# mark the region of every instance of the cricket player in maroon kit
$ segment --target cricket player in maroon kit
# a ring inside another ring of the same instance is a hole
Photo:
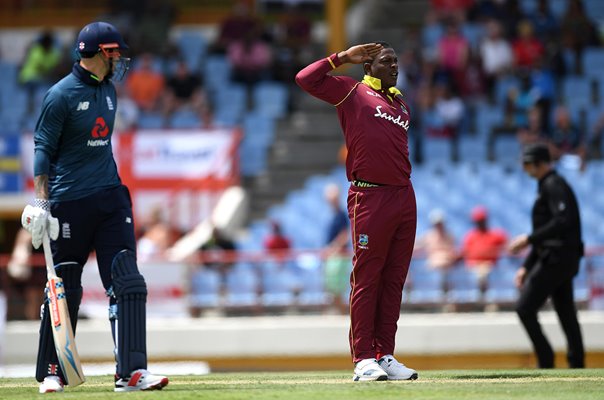
[[[388,43],[380,42],[354,46],[309,65],[297,74],[296,82],[306,92],[335,106],[344,135],[347,149],[346,172],[351,184],[348,195],[348,208],[354,252],[351,279],[350,312],[351,316],[350,347],[355,366],[353,380],[358,381],[418,379],[418,372],[405,366],[394,358],[395,337],[400,310],[402,293],[408,270],[414,244],[417,218],[415,197],[410,178],[411,168],[408,149],[409,110],[395,86],[398,73],[398,58]],[[363,64],[365,75],[362,82],[346,76],[333,76],[328,73],[344,63]]]

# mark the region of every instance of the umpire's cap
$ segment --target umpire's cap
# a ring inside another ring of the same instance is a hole
[[[537,143],[535,144],[530,144],[524,147],[522,157],[522,163],[531,163],[535,164],[540,162],[549,163],[551,160],[550,152],[546,144]]]
[[[94,22],[85,26],[80,32],[77,39],[77,46],[76,51],[84,58],[88,58],[93,57],[96,53],[100,51],[100,45],[111,45],[120,49],[129,49],[122,36],[114,26],[105,22]]]

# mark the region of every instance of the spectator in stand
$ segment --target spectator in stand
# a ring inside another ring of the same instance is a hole
[[[326,236],[325,268],[325,283],[327,291],[333,296],[334,305],[341,314],[346,314],[348,310],[347,301],[343,298],[348,294],[350,274],[351,270],[350,237],[349,219],[347,212],[343,209],[340,199],[340,189],[338,185],[334,183],[328,185],[325,190],[325,197],[333,212]]]
[[[334,183],[331,183],[325,189],[325,198],[332,210],[332,217],[328,227],[326,238],[326,245],[328,249],[340,250],[343,246],[345,248],[349,243],[349,222],[348,213],[343,208],[340,199],[340,189],[338,185]]]
[[[134,100],[141,111],[148,112],[160,111],[160,102],[164,93],[165,85],[165,81],[163,75],[159,72],[155,70],[153,65],[154,59],[150,53],[143,53],[139,59],[139,65],[131,71],[130,71],[126,80],[126,88],[130,97]]]
[[[550,151],[553,160],[557,161],[566,156],[571,156],[578,157],[579,163],[581,169],[585,168],[587,150],[583,131],[574,124],[570,112],[566,106],[561,105],[556,108],[554,115],[554,125],[549,137]]]
[[[290,240],[283,234],[281,226],[276,220],[270,221],[271,231],[269,235],[264,239],[263,245],[266,250],[271,251],[282,251],[289,250],[291,247]]]
[[[536,37],[543,43],[551,39],[557,40],[559,35],[560,29],[559,22],[551,12],[548,0],[539,0],[536,10],[528,16],[534,28]]]
[[[132,49],[145,49],[145,51],[150,51],[159,56],[166,57],[177,53],[177,49],[169,41],[169,34],[177,15],[177,11],[176,7],[172,1],[158,0],[147,0],[138,2],[140,8],[134,18],[134,23],[130,30],[130,34],[133,43]]]
[[[232,252],[237,249],[233,240],[225,234],[223,230],[213,225],[210,238],[200,247],[201,255],[203,259],[203,264],[205,268],[213,269],[221,274],[222,283],[226,282],[226,276],[233,264],[231,259],[229,259],[230,254],[226,254],[223,252]]]
[[[37,264],[31,258],[33,252],[42,258],[43,249],[34,249],[31,240],[31,235],[26,229],[21,228],[17,233],[11,255],[7,265],[8,279],[8,289],[11,296],[16,295],[23,298],[24,304],[24,317],[28,320],[38,320],[40,316],[40,304],[43,299],[43,290],[47,280],[46,271],[44,267],[44,262]]]
[[[426,264],[429,268],[445,270],[454,266],[457,262],[459,258],[454,237],[449,232],[446,227],[446,221],[444,212],[439,209],[433,209],[429,215],[429,219],[433,227],[418,239],[415,245],[414,251],[426,257]]]
[[[490,161],[495,159],[495,143],[499,135],[513,135],[517,133],[520,128],[526,126],[528,121],[528,110],[535,106],[537,102],[537,91],[534,90],[531,77],[529,71],[521,71],[520,76],[520,87],[513,86],[508,91],[505,99],[503,119],[499,125],[493,127],[487,140],[487,155]]]
[[[173,245],[177,238],[176,232],[171,225],[167,223],[163,215],[163,208],[161,205],[153,208],[150,213],[148,219],[143,226],[143,230],[137,244],[137,256],[139,262],[143,262],[163,259],[166,250]]]
[[[293,82],[295,75],[301,68],[309,63],[312,56],[311,39],[312,22],[303,10],[300,5],[288,5],[286,11],[276,26],[276,42],[274,48],[275,49],[274,76],[278,79],[288,83]]]
[[[217,54],[226,54],[230,45],[234,42],[243,40],[249,32],[263,29],[263,25],[259,19],[253,15],[247,1],[243,0],[234,3],[230,15],[225,18],[220,24],[218,37],[211,47],[210,52]]]
[[[517,69],[528,68],[532,68],[537,64],[538,60],[544,57],[545,53],[545,49],[544,45],[535,35],[532,23],[528,20],[523,20],[518,23],[518,37],[512,42],[512,46],[514,57],[514,64]]]
[[[519,128],[517,132],[517,137],[520,144],[525,145],[527,144],[541,142],[546,140],[546,131],[543,129],[541,113],[541,108],[535,106],[530,108],[528,112],[527,119],[527,125]]]
[[[434,89],[435,98],[433,107],[425,121],[426,125],[426,132],[428,136],[437,137],[444,137],[450,139],[451,143],[451,160],[458,161],[458,142],[462,120],[464,116],[465,106],[463,101],[452,89],[452,85],[446,82],[440,81],[435,84]]]
[[[52,31],[46,30],[41,35],[30,47],[27,52],[18,77],[19,83],[23,85],[27,91],[29,96],[28,109],[31,113],[34,107],[34,99],[37,89],[52,85],[58,77],[54,73],[61,63],[62,55],[61,49],[55,46],[55,39]]]
[[[475,227],[466,234],[463,240],[461,254],[465,266],[476,271],[483,282],[491,269],[497,262],[501,256],[505,248],[508,239],[507,234],[503,229],[490,228],[488,222],[488,212],[486,208],[482,206],[477,206],[471,212],[471,219]]]
[[[582,53],[585,47],[590,46],[599,46],[600,42],[598,30],[593,20],[586,14],[582,0],[570,0],[566,12],[562,18],[560,30],[561,38],[564,45],[567,49],[571,50],[575,57],[577,69],[582,67],[580,62]],[[575,71],[575,73],[580,73],[581,69]]]
[[[200,118],[204,126],[211,126],[211,121],[206,120],[210,114],[208,108],[208,100],[202,85],[202,80],[199,75],[191,72],[184,60],[178,60],[175,71],[166,81],[166,90],[164,98],[164,114],[166,119],[169,119],[175,111],[182,109],[189,109],[195,112]]]
[[[468,63],[470,49],[468,40],[463,35],[461,31],[459,22],[453,19],[449,19],[446,23],[446,28],[444,36],[442,36],[437,45],[438,51],[438,59],[439,67],[448,75],[450,80],[453,80],[457,73],[462,70]]]
[[[475,0],[430,0],[431,9],[434,10],[439,17],[442,18],[450,16],[461,16],[465,15],[468,10],[473,6]]]
[[[488,91],[492,98],[496,80],[508,73],[512,70],[514,61],[512,49],[510,44],[503,35],[502,26],[497,20],[489,20],[486,24],[487,35],[480,44],[480,54],[482,61],[482,67],[485,74],[486,83]]]
[[[531,72],[531,92],[533,100],[541,112],[541,124],[544,131],[550,131],[551,111],[552,106],[556,100],[557,84],[556,80],[549,63],[544,57],[537,60],[535,65]]]
[[[468,12],[469,19],[474,20],[483,21],[493,19],[499,21],[503,27],[504,37],[510,40],[516,38],[518,22],[525,18],[524,14],[518,0],[482,0],[476,2],[474,6]]]
[[[586,154],[587,159],[593,159],[602,158],[602,139],[604,135],[604,112],[600,111],[598,116],[595,121],[589,129],[589,137],[588,154]]]
[[[259,81],[271,78],[272,60],[272,53],[269,45],[261,36],[260,30],[252,30],[247,33],[243,39],[234,41],[228,46],[227,53],[228,59],[232,66],[232,77],[234,81],[243,83],[250,87]]]

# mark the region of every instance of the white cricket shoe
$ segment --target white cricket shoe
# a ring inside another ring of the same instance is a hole
[[[169,379],[165,376],[151,374],[150,372],[144,369],[140,369],[132,372],[130,378],[120,378],[115,381],[115,392],[141,391],[142,390],[160,390],[169,383]]]
[[[380,366],[377,362],[375,358],[360,360],[355,366],[354,371],[353,381],[382,381],[388,379],[388,375]]]
[[[64,385],[61,378],[55,375],[51,375],[44,378],[43,382],[39,385],[39,393],[44,394],[42,393],[63,392],[64,390]]]
[[[403,364],[399,362],[391,355],[384,355],[378,362],[379,366],[386,372],[389,380],[414,380],[418,378],[418,373],[414,369],[408,368]]]

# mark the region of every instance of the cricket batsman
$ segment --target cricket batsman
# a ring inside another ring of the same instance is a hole
[[[411,168],[408,147],[408,132],[410,121],[410,111],[395,86],[398,74],[398,60],[395,51],[384,41],[353,46],[348,49],[312,63],[297,74],[296,81],[301,88],[310,94],[333,105],[336,109],[347,147],[346,171],[350,186],[348,193],[348,215],[350,220],[353,248],[353,268],[351,274],[350,314],[351,320],[349,340],[354,368],[353,381],[413,380],[418,378],[417,372],[401,363],[394,357],[395,341],[403,288],[409,267],[415,238],[417,216],[415,194],[410,180]],[[345,63],[362,64],[365,75],[361,82],[347,76],[334,76],[328,73]]]
[[[115,27],[106,22],[94,22],[85,26],[79,33],[76,44],[80,60],[74,64],[72,72],[57,83],[47,92],[35,130],[34,178],[35,196],[34,204],[26,207],[22,216],[23,226],[31,232],[33,246],[38,249],[47,233],[53,240],[52,251],[57,275],[63,279],[70,317],[75,332],[83,290],[81,284],[82,270],[92,250],[96,252],[100,276],[109,301],[109,316],[115,348],[116,368],[114,391],[118,392],[161,389],[168,384],[168,378],[147,372],[146,331],[146,283],[137,266],[133,214],[129,191],[121,182],[113,156],[111,142],[117,104],[116,91],[112,81],[122,79],[128,68],[129,59],[121,55],[128,47]],[[36,374],[40,393],[60,392],[64,390],[65,379],[58,363],[51,329],[48,302],[42,307]]]

